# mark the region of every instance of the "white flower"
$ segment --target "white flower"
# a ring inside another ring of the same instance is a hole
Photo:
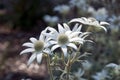
[[[96,75],[92,76],[94,79],[95,80],[108,80],[106,79],[111,77],[110,76],[109,77],[107,71],[103,70],[100,72],[96,73]]]
[[[46,53],[51,54],[49,48],[48,48],[50,45],[48,41],[50,39],[42,34],[45,32],[43,30],[38,40],[35,38],[34,37],[30,38],[30,41],[32,42],[27,42],[22,45],[28,47],[27,49],[23,50],[20,54],[32,53],[32,54],[29,60],[28,61],[28,65],[30,65],[36,58],[37,60],[38,61],[36,62],[41,63],[42,57],[44,53]]]
[[[102,28],[106,31],[108,30],[103,26],[105,25],[109,25],[109,23],[105,22],[98,22],[96,19],[92,18],[88,18],[82,17],[80,18],[76,18],[71,20],[69,23],[75,22],[79,22],[85,25],[87,25],[95,27]]]
[[[79,69],[77,73],[76,71],[74,74],[76,78],[77,77],[78,80],[87,80],[83,78],[82,77],[84,73],[85,72],[81,69]]]
[[[67,47],[70,47],[76,50],[77,48],[77,46],[72,42],[77,42],[81,43],[82,42],[83,44],[83,40],[82,39],[78,37],[79,32],[74,32],[64,29],[59,23],[58,26],[58,31],[57,31],[53,28],[48,27],[47,30],[49,30],[51,34],[48,33],[47,35],[50,36],[51,40],[50,41],[53,46],[52,46],[51,50],[53,51],[58,48],[60,47],[64,54],[64,56],[67,56]]]
[[[54,11],[56,11],[62,14],[66,14],[70,11],[70,7],[67,5],[58,5],[60,6],[56,6],[54,9]]]

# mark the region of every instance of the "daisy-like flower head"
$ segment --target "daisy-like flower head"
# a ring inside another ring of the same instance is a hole
[[[47,30],[52,31],[50,33],[52,34],[46,34],[49,35],[51,39],[50,42],[52,45],[51,51],[52,50],[53,51],[58,48],[60,47],[64,54],[64,56],[67,56],[67,48],[70,47],[76,50],[77,48],[77,46],[72,42],[80,42],[81,40],[78,36],[79,32],[73,32],[64,28],[64,27],[61,26],[63,25],[58,24],[58,31],[57,31],[53,28],[48,27]]]
[[[30,65],[36,58],[37,60],[38,61],[36,62],[41,63],[42,57],[44,53],[46,53],[50,54],[50,49],[48,48],[50,44],[49,44],[48,40],[49,42],[49,38],[43,35],[44,31],[43,30],[38,40],[35,38],[34,37],[30,38],[30,41],[32,42],[27,42],[22,45],[28,47],[27,49],[23,50],[20,54],[32,53],[32,54],[29,60],[28,61],[28,65]]]
[[[82,25],[79,25],[77,22],[75,25],[72,29],[71,31],[70,27],[65,23],[63,23],[64,29],[67,31],[75,32],[79,32],[80,34],[77,36],[81,39],[79,43],[83,44],[83,42],[87,41],[92,42],[94,41],[89,40],[85,40],[85,38],[89,36],[91,33],[92,32],[83,32],[81,31]]]
[[[107,29],[103,26],[105,25],[109,25],[109,23],[105,22],[98,22],[96,19],[92,18],[88,18],[82,17],[80,18],[76,18],[71,20],[70,23],[75,22],[79,22],[85,25],[94,26],[94,27],[103,28],[107,33]]]

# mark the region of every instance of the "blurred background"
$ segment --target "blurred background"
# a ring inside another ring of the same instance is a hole
[[[119,59],[120,53],[120,4],[120,0],[43,0],[0,0],[0,80],[45,80],[48,75],[45,63],[44,60],[40,66],[35,63],[34,63],[28,67],[26,64],[29,57],[29,55],[25,55],[21,56],[19,55],[20,51],[24,49],[21,45],[25,42],[31,37],[35,37],[38,38],[41,31],[47,27],[48,26],[50,26],[56,28],[57,23],[67,22],[74,18],[83,17],[93,17],[97,19],[99,21],[105,21],[111,24],[105,28],[109,31],[105,34],[104,32],[95,32],[98,34],[93,35],[95,43],[95,44],[88,43],[87,42],[85,46],[83,46],[83,50],[92,53],[92,57],[88,58],[89,63],[83,65],[84,67],[87,71],[87,73],[85,73],[84,77],[89,80],[93,80],[90,75],[94,75],[96,71],[98,71],[102,69],[105,65],[109,63],[113,63],[120,64],[120,57]]]

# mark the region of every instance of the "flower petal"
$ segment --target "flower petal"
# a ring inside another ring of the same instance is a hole
[[[68,38],[69,36],[70,38],[78,36],[78,34],[81,32],[71,32],[73,33],[69,34]]]
[[[76,22],[81,22],[81,18],[74,18],[76,19],[72,19],[69,23]]]
[[[99,26],[105,30],[106,33],[107,31],[107,29],[103,26]]]
[[[58,24],[58,29],[59,33],[64,33],[65,31],[63,27],[61,26],[63,25]]]
[[[65,34],[67,35],[69,35],[73,32],[69,31],[66,31]]]
[[[44,37],[45,38],[43,33],[41,31],[40,37],[39,35],[39,40],[40,40],[44,41]]]
[[[63,25],[66,31],[70,31],[70,27],[65,23],[63,23]]]
[[[74,33],[77,29],[79,24],[77,23],[76,23],[72,30]]]
[[[36,38],[32,37],[31,36],[30,40],[33,44],[34,43],[38,40]]]
[[[105,22],[100,22],[100,25],[111,25],[109,23]]]
[[[54,45],[52,44],[57,44],[57,42],[52,40],[51,39],[50,44]]]
[[[37,56],[37,62],[40,63],[41,63],[42,58],[42,54],[44,53],[38,53]]]
[[[77,37],[73,38],[71,38],[70,41],[71,42],[81,41],[81,38]]]
[[[49,48],[47,48],[43,50],[43,52],[51,55],[52,54],[53,54]]]
[[[88,36],[92,33],[90,32],[86,32],[82,33],[78,36],[81,38],[87,35]]]
[[[31,47],[34,47],[34,44],[29,42],[25,43],[21,46]]]
[[[33,52],[36,51],[32,48],[28,48],[24,50],[19,54],[21,55],[25,53]]]
[[[57,48],[61,46],[59,45],[54,45],[51,49],[51,51],[53,51]]]
[[[34,61],[36,57],[36,53],[33,53],[28,61],[27,65],[28,64],[29,65]]]
[[[61,46],[61,48],[63,52],[65,57],[67,57],[67,47],[65,46]]]
[[[76,51],[77,47],[75,44],[71,43],[67,44],[67,46],[74,48]]]
[[[77,29],[76,31],[79,32],[77,31],[81,31],[82,25],[80,25]]]

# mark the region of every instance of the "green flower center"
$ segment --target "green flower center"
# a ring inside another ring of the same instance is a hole
[[[69,42],[68,36],[64,34],[60,34],[58,37],[58,43],[62,45],[63,45]]]
[[[44,42],[42,41],[37,41],[36,43],[35,41],[34,47],[36,51],[42,51],[44,48]]]

